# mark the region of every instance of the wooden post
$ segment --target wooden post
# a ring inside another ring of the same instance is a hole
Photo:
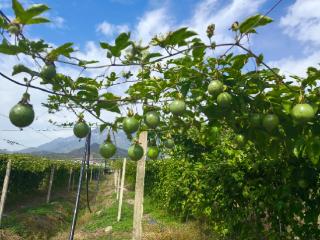
[[[72,167],[69,172],[69,176],[68,185],[68,192],[70,192],[71,182],[72,178],[72,174],[73,170]]]
[[[11,168],[11,159],[9,159],[7,163],[6,174],[4,179],[2,191],[0,205],[0,225],[1,227],[1,222],[3,214],[4,207],[7,193],[9,183]]]
[[[124,158],[123,163],[122,173],[121,177],[120,194],[119,201],[118,212],[117,221],[119,222],[121,218],[122,207],[123,197],[124,185],[125,179],[126,163],[126,158]]]
[[[142,226],[143,208],[144,188],[145,168],[145,164],[147,148],[147,139],[148,133],[149,132],[145,131],[140,133],[139,138],[139,142],[142,146],[144,150],[144,154],[142,158],[137,162],[137,171],[136,175],[135,192],[134,212],[133,221],[133,240],[141,240],[142,238]]]
[[[55,170],[53,166],[51,169],[51,172],[50,177],[48,190],[47,197],[47,203],[48,203],[50,202],[51,194],[52,185],[54,176],[54,170]]]

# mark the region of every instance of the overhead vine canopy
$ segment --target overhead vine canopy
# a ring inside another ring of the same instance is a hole
[[[45,105],[51,114],[65,108],[71,109],[79,118],[79,123],[84,122],[83,111],[98,119],[101,131],[107,128],[114,131],[128,128],[123,121],[125,117],[134,118],[129,125],[128,136],[139,130],[149,130],[159,136],[172,136],[191,127],[200,128],[204,123],[208,126],[225,124],[239,134],[238,140],[250,140],[262,146],[272,145],[273,152],[284,144],[294,155],[306,154],[316,165],[320,154],[317,147],[320,143],[317,136],[319,119],[315,117],[319,103],[317,81],[320,70],[310,67],[307,71],[308,75],[305,79],[297,77],[286,79],[276,68],[272,68],[265,63],[262,54],[257,54],[242,43],[242,39],[256,33],[258,28],[273,21],[268,16],[256,15],[248,18],[241,23],[235,22],[231,27],[235,37],[233,42],[225,43],[215,42],[215,24],[208,26],[206,34],[208,39],[204,41],[198,37],[197,33],[185,27],[163,35],[155,36],[149,44],[143,45],[131,38],[130,33],[121,33],[113,43],[100,42],[100,46],[105,52],[105,59],[101,61],[75,58],[74,43],[66,43],[55,48],[43,40],[28,40],[22,32],[31,25],[50,22],[41,15],[49,9],[46,5],[38,4],[25,8],[16,0],[12,0],[15,17],[11,20],[1,11],[0,25],[3,39],[0,48],[1,53],[9,55],[24,55],[33,59],[37,67],[33,68],[20,64],[13,67],[12,75],[28,74],[18,82],[0,71],[0,75],[5,79],[26,87],[26,92],[21,101],[12,111],[11,121],[20,128],[31,124],[34,117],[31,113],[21,122],[14,119],[14,112],[24,107],[30,110],[30,97],[27,93],[29,88],[35,88],[48,93],[48,99]],[[151,127],[145,124],[134,107],[138,104],[143,104],[145,113],[149,111],[160,113],[162,122]],[[73,78],[58,71],[60,65],[71,65],[79,69],[79,77]],[[119,114],[114,123],[109,122],[101,117],[101,113],[106,111]],[[115,95],[109,88],[122,84],[127,87],[121,96]],[[93,77],[85,72],[93,69],[108,70]],[[128,70],[127,66],[134,66],[133,70]],[[308,151],[301,151],[307,146]],[[85,130],[81,137],[87,135]]]

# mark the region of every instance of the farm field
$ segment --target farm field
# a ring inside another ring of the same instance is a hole
[[[0,0],[0,239],[44,239],[187,240],[320,240],[320,228],[320,44],[320,0],[225,0],[165,0],[108,0],[102,1]]]

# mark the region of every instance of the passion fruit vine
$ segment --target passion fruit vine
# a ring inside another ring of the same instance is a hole
[[[169,106],[170,111],[173,115],[178,116],[182,115],[185,111],[186,109],[186,105],[184,101],[182,100],[174,100]]]
[[[261,125],[262,119],[262,115],[258,113],[253,113],[250,118],[250,122],[253,127],[260,127]]]
[[[159,125],[160,121],[160,118],[158,113],[154,111],[150,111],[152,112],[147,112],[145,116],[145,121],[146,125],[150,128],[155,128]]]
[[[30,95],[27,93],[25,93],[22,98],[22,99],[19,103],[12,107],[9,114],[9,118],[12,124],[16,126],[17,127],[21,128],[29,126],[33,121],[35,117],[35,114],[32,105],[29,104],[28,101],[30,99]]]
[[[235,137],[235,143],[240,147],[244,145],[245,145],[246,140],[245,137],[241,134],[237,134]]]
[[[225,92],[221,93],[220,93],[217,98],[217,102],[220,107],[225,108],[229,108],[232,102],[232,97],[229,93]]]
[[[123,124],[123,129],[127,134],[131,134],[137,131],[139,127],[139,121],[134,117],[126,117],[125,119],[124,117]]]
[[[40,75],[41,79],[42,78],[44,83],[51,82],[54,77],[55,77],[57,73],[56,74],[56,69],[54,65],[52,64],[46,66],[41,70]]]
[[[109,135],[107,139],[104,143],[103,143],[100,145],[99,150],[100,155],[104,157],[106,159],[108,159],[112,157],[116,152],[116,150],[117,150],[115,145],[111,142],[110,137]]]
[[[82,121],[77,122],[74,126],[73,131],[75,136],[79,138],[85,138],[89,133],[90,129],[86,122]]]
[[[296,122],[300,123],[304,123],[310,121],[314,118],[315,114],[315,112],[311,105],[307,104],[297,104],[292,108],[291,115]]]
[[[208,90],[209,94],[214,95],[212,96],[217,96],[219,94],[223,92],[224,87],[222,82],[218,80],[213,80],[213,82],[212,80],[208,86]]]
[[[154,160],[157,159],[157,158],[159,154],[159,150],[157,146],[150,146],[148,149],[147,155],[149,158]]]
[[[265,129],[270,132],[274,130],[279,124],[279,119],[277,115],[273,114],[268,114],[266,115],[265,115],[263,119],[262,124]]]
[[[171,139],[167,139],[165,143],[165,147],[170,149],[173,148],[175,144],[173,140]]]
[[[140,144],[135,143],[131,145],[128,149],[128,156],[129,156],[131,160],[137,161],[141,159],[143,157],[144,151]]]
[[[10,110],[9,117],[11,123],[17,127],[21,128],[29,126],[33,121],[35,116],[34,111],[32,105],[25,103],[18,103]]]

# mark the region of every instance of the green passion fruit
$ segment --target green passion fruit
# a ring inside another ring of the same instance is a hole
[[[145,121],[146,125],[150,128],[155,128],[159,125],[160,121],[160,118],[158,113],[154,111],[150,111],[152,112],[147,112],[145,116]]]
[[[133,133],[137,131],[139,127],[139,121],[134,117],[126,117],[123,121],[123,130],[128,134],[129,134]]]
[[[254,114],[251,114],[250,118],[250,122],[253,127],[257,127],[261,126],[262,121],[262,117],[263,118],[261,114],[257,113],[252,113]]]
[[[230,107],[230,106],[232,102],[232,97],[229,93],[225,92],[218,94],[217,101],[218,105],[222,107],[222,108],[226,108]]]
[[[11,123],[17,127],[21,128],[29,126],[33,121],[35,117],[35,114],[32,105],[31,105],[27,103],[19,103],[17,104],[11,108],[9,115],[9,120],[10,118]]]
[[[292,108],[291,115],[294,120],[299,123],[303,123],[307,122],[311,120],[315,117],[315,112],[311,105],[307,104],[297,104]]]
[[[87,136],[89,133],[90,129],[86,122],[82,121],[81,122],[77,122],[74,126],[73,131],[75,136],[79,138],[83,138]]]
[[[235,139],[234,139],[236,144],[239,146],[243,146],[244,145],[246,141],[245,137],[241,134],[237,134],[235,137]]]
[[[184,101],[182,100],[174,100],[169,106],[170,112],[174,115],[178,116],[183,114],[184,113],[186,109],[186,105]]]
[[[107,159],[112,157],[116,152],[116,147],[112,142],[108,142],[108,141],[106,142],[101,144],[99,148],[100,155]]]
[[[219,94],[223,92],[224,87],[222,82],[218,80],[214,80],[210,82],[208,86],[208,90],[209,94],[214,95],[212,96],[217,96]]]
[[[149,158],[154,160],[155,158],[156,160],[159,154],[159,150],[158,147],[154,146],[150,146],[148,149],[147,155]]]
[[[174,147],[175,144],[173,140],[171,139],[167,139],[165,142],[165,147],[170,149]]]
[[[131,145],[128,149],[128,156],[129,156],[131,160],[137,161],[141,159],[143,157],[144,151],[141,145],[134,143],[136,144]]]
[[[273,114],[268,114],[263,117],[262,124],[265,129],[270,132],[274,130],[279,124],[279,119],[277,115]]]
[[[49,82],[55,77],[57,73],[56,74],[56,69],[54,65],[48,65],[46,66],[42,69],[40,73],[40,77],[45,81],[43,82]]]

